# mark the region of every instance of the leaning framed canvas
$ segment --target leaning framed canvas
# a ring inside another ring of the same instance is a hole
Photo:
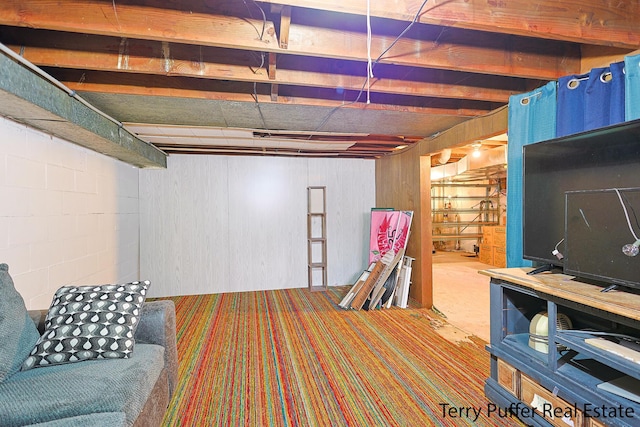
[[[406,248],[412,220],[413,211],[401,211],[389,209],[380,209],[376,208],[371,210],[370,246],[369,253],[369,263],[375,262],[382,258],[392,248],[396,254]]]

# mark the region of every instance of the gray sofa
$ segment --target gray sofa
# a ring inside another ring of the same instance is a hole
[[[135,331],[135,348],[128,358],[99,359],[51,365],[25,370],[21,369],[22,364],[33,348],[33,337],[39,338],[43,331],[47,310],[27,312],[21,296],[15,291],[6,264],[0,264],[0,426],[13,426],[69,427],[78,426],[160,426],[175,387],[177,379],[177,357],[175,327],[175,309],[172,301],[147,301],[143,305]]]

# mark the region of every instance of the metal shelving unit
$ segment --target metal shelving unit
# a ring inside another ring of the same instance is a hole
[[[481,227],[499,225],[500,207],[500,181],[490,182],[484,181],[472,182],[467,181],[463,183],[449,182],[436,182],[431,184],[432,230],[432,238],[434,245],[439,242],[456,241],[456,246],[459,246],[459,240],[481,240],[483,232]],[[484,189],[484,194],[473,195],[459,194],[463,191],[472,192]]]

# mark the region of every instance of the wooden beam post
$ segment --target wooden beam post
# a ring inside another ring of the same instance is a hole
[[[280,32],[280,36],[279,40],[280,44],[280,48],[284,49],[288,49],[289,38],[291,19],[291,6],[283,6],[281,11]]]

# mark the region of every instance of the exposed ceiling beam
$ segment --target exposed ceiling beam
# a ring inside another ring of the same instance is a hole
[[[288,49],[280,48],[274,24],[270,21],[196,12],[189,13],[178,11],[133,5],[122,5],[94,0],[69,0],[50,7],[49,3],[32,0],[5,0],[0,5],[0,24],[63,31],[219,47],[341,59],[367,61],[366,35],[359,32],[296,24],[289,25]],[[511,36],[476,32],[433,31],[432,39],[401,39],[381,61],[382,63],[538,79],[555,79],[579,70],[579,48],[570,44],[523,38],[515,39]],[[374,35],[371,40],[371,49],[375,57],[393,43],[394,37]]]
[[[283,68],[288,60],[283,57],[275,73],[276,64],[270,62],[275,54],[269,54],[269,70],[265,70],[256,59],[245,53],[220,52],[215,48],[202,48],[195,46],[172,44],[164,48],[171,54],[168,59],[163,56],[163,46],[160,42],[123,39],[117,44],[117,39],[106,37],[79,37],[72,34],[46,33],[46,39],[53,44],[48,47],[8,45],[13,50],[38,66],[83,69],[105,71],[190,77],[208,79],[281,84],[286,85],[332,88],[338,87],[347,90],[358,91],[363,88],[364,77],[336,73],[300,70]],[[438,83],[440,71],[421,71],[433,78],[434,82],[427,82],[378,77],[371,79],[370,89],[375,92],[413,96],[461,99],[479,99],[492,102],[507,102],[510,95],[521,93],[527,89],[523,80],[494,77],[494,81],[502,81],[513,89],[493,88],[486,85],[492,79],[487,76],[474,76],[459,74],[460,83]],[[421,74],[417,69],[408,69],[406,73]],[[227,63],[217,62],[226,57]]]
[[[525,36],[635,49],[640,45],[640,3],[636,0],[619,0],[614,3],[598,0],[523,0],[497,1],[475,0],[428,0],[425,5],[417,21],[421,23]],[[366,15],[366,3],[360,0],[263,0],[264,3],[272,3],[360,15]],[[377,0],[372,2],[370,12],[372,16],[408,21],[413,19],[423,1],[419,0]]]
[[[279,49],[273,23],[260,20],[243,18],[231,15],[216,15],[133,5],[108,2],[97,0],[66,0],[62,2],[56,2],[54,7],[51,3],[37,0],[3,0],[0,4],[0,24],[81,33],[106,35],[172,42],[197,44],[232,48],[240,44],[247,49],[272,51]],[[264,31],[260,31],[264,24]]]
[[[582,73],[591,49],[605,49],[609,58],[640,47],[639,5],[637,1],[571,0],[371,0],[371,19],[367,20],[367,2],[360,0],[276,0],[270,1],[212,0],[1,0],[0,5],[0,40],[119,121],[185,126],[215,126],[257,130],[258,138],[293,131],[309,141],[320,132],[361,132],[369,136],[350,147],[348,155],[362,157],[389,154],[390,138],[405,137],[432,139],[437,134],[457,135],[453,144],[467,144],[450,128],[505,106],[512,95],[525,92],[564,76]],[[372,79],[367,79],[367,61],[377,58]],[[429,143],[427,154],[441,145],[438,138]],[[199,141],[207,152],[208,143]]]
[[[0,114],[92,150],[115,158],[138,167],[166,168],[166,154],[155,147],[141,140],[123,128],[122,124],[94,109],[78,97],[63,90],[58,83],[35,71],[28,66],[7,56],[2,52],[0,58]]]
[[[81,92],[93,92],[114,93],[126,95],[142,95],[217,100],[248,102],[256,102],[256,94],[232,92],[217,92],[198,80],[179,83],[179,87],[165,87],[160,80],[156,86],[153,78],[135,75],[128,76],[123,82],[122,78],[116,82],[108,82],[100,75],[83,74],[82,78],[68,72],[63,72],[62,82],[71,89]],[[284,96],[280,93],[276,102],[280,104],[299,105],[366,110],[397,111],[411,112],[427,116],[431,114],[466,117],[473,117],[488,113],[494,106],[488,105],[486,109],[472,108],[466,108],[459,101],[451,100],[448,105],[440,108],[436,107],[403,106],[379,104],[361,102],[355,103],[345,103],[341,101],[297,96]],[[271,94],[265,94],[257,93],[257,101],[263,104],[272,103]],[[141,81],[145,82],[144,86]]]
[[[283,6],[280,12],[281,17],[280,24],[280,37],[279,35],[280,47],[283,49],[288,49],[289,38],[289,34],[291,22],[291,6]]]
[[[513,37],[486,33],[443,30],[434,32],[432,40],[424,39],[401,38],[379,62],[381,63],[426,68],[443,69],[497,75],[539,79],[554,79],[572,72],[579,66],[579,49],[575,46],[564,43],[523,38],[515,41]],[[308,54],[312,52],[317,56],[341,59],[367,60],[367,35],[359,32],[340,31],[303,25],[291,24],[288,53]],[[395,37],[373,35],[371,41],[371,52],[375,59],[394,42]]]

